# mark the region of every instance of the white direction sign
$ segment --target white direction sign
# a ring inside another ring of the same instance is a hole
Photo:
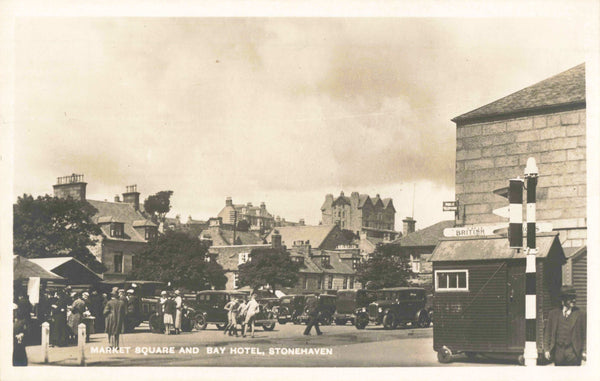
[[[496,209],[493,210],[493,214],[498,216],[506,218],[510,218],[510,206],[506,206],[504,207],[503,207]]]
[[[476,225],[444,229],[443,233],[445,237],[470,237],[481,236],[502,235],[506,235],[507,233],[508,224],[502,224],[500,225],[494,225],[480,226]],[[536,233],[551,232],[553,228],[552,223],[542,222],[536,222]],[[527,224],[523,223],[523,234],[527,234]]]

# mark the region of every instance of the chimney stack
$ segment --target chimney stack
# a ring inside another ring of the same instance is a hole
[[[271,238],[271,243],[273,248],[276,249],[281,249],[282,247],[282,238],[278,230],[274,230],[272,235]]]
[[[114,198],[114,202],[118,202],[116,203],[120,202],[120,197],[119,195],[115,195]]]
[[[416,221],[411,217],[407,217],[401,221],[403,221],[403,235],[405,236],[410,233],[414,232],[415,230]]]
[[[137,185],[129,185],[131,186],[126,186],[126,193],[123,193],[123,202],[132,204],[135,210],[139,210],[139,198],[140,194],[137,190]]]
[[[299,221],[299,225],[301,226],[305,226],[305,221],[304,219],[300,219]]]
[[[233,206],[232,199],[232,197],[226,197],[226,201],[225,205],[228,206]]]
[[[75,200],[84,201],[86,200],[86,189],[87,183],[84,182],[84,174],[73,174],[68,176],[58,177],[57,180],[57,184],[53,185],[54,192],[54,196],[58,198],[66,199],[70,197]]]

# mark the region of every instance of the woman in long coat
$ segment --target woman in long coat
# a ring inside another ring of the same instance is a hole
[[[107,303],[102,314],[105,316],[105,331],[108,335],[110,347],[119,347],[119,335],[124,332],[125,326],[126,306],[125,302],[118,298],[118,292],[112,292],[113,297]]]

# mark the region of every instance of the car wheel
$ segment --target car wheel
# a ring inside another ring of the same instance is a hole
[[[217,329],[220,330],[224,330],[226,326],[226,324],[216,324]]]
[[[447,363],[451,362],[452,356],[452,352],[446,347],[444,347],[437,352],[438,361],[441,363]]]
[[[397,327],[397,323],[395,317],[393,313],[386,313],[384,317],[383,318],[383,325],[385,329],[394,329]]]
[[[267,324],[263,324],[262,326],[265,331],[270,331],[274,330],[276,324],[274,321],[273,323]]]
[[[428,314],[424,311],[420,313],[416,326],[423,328],[427,328],[430,326],[431,322],[428,316]]]
[[[355,325],[357,329],[365,329],[369,322],[369,319],[367,315],[365,314],[361,314],[356,317],[356,320]]]
[[[205,330],[207,326],[206,317],[203,315],[205,314],[200,313],[195,316],[194,329],[199,330]]]
[[[281,325],[286,324],[287,321],[284,319],[278,319],[278,323]]]

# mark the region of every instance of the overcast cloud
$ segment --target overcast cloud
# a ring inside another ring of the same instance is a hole
[[[441,213],[441,201],[454,199],[455,126],[450,119],[585,61],[584,32],[575,19],[237,19],[46,18],[18,20],[16,30],[15,166],[14,195],[51,193],[57,176],[84,172],[90,199],[109,199],[125,190],[126,185],[137,184],[143,198],[162,189],[173,189],[173,212],[203,220],[218,213],[228,195],[237,203],[265,201],[270,212],[291,220],[306,219],[308,223],[318,223],[325,194],[356,191],[393,198],[397,211],[397,230],[401,230],[400,218],[414,213],[419,228],[453,216]]]

